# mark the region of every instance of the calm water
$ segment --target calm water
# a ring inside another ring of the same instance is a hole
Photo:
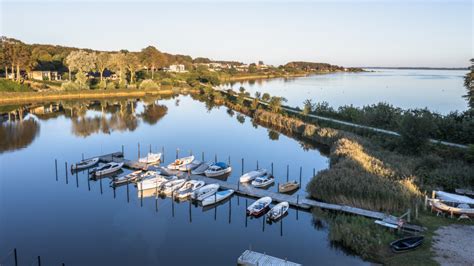
[[[277,183],[286,180],[286,165],[290,166],[290,178],[299,179],[299,166],[303,169],[303,188],[311,175],[313,168],[317,171],[328,167],[328,160],[321,150],[305,146],[293,139],[252,124],[249,118],[230,112],[224,107],[209,110],[204,103],[192,100],[189,96],[180,96],[174,99],[134,101],[110,101],[92,104],[88,102],[63,102],[60,108],[49,104],[23,111],[23,122],[2,122],[0,133],[0,263],[13,264],[13,257],[8,253],[15,247],[19,249],[20,265],[31,265],[40,254],[44,265],[59,265],[62,261],[68,265],[235,265],[239,255],[248,248],[308,265],[357,265],[365,262],[331,245],[328,239],[328,228],[309,213],[291,209],[281,224],[265,224],[263,218],[251,219],[245,217],[245,204],[254,200],[236,196],[218,207],[205,210],[188,202],[174,203],[169,199],[145,197],[142,204],[135,187],[129,186],[129,203],[125,185],[114,190],[107,185],[110,180],[88,181],[86,173],[65,176],[64,162],[72,163],[80,159],[83,152],[85,157],[121,150],[124,144],[126,158],[137,159],[137,144],[140,143],[142,156],[151,147],[154,152],[164,146],[166,164],[175,159],[177,147],[181,156],[193,152],[199,159],[204,151],[206,160],[230,160],[234,170],[228,181],[237,182],[240,172],[240,159],[245,158],[246,171],[255,168],[258,159],[260,167],[268,167],[273,162]],[[58,159],[58,181],[55,176],[54,159]]]
[[[449,70],[408,70],[378,69],[374,72],[354,73],[340,73],[316,75],[300,78],[262,80],[237,83],[230,85],[235,91],[242,85],[253,95],[256,91],[269,93],[273,95],[287,97],[289,106],[301,106],[304,100],[311,99],[317,102],[327,101],[333,107],[352,104],[356,106],[370,105],[380,102],[387,102],[397,107],[406,108],[426,108],[444,114],[457,110],[463,111],[467,109],[467,103],[462,97],[466,92],[463,83],[463,78],[467,71]]]

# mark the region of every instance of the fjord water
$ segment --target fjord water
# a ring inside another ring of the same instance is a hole
[[[311,99],[316,102],[326,101],[334,108],[344,105],[360,106],[375,104],[379,102],[386,102],[394,106],[406,109],[413,108],[424,108],[444,114],[454,111],[463,111],[467,109],[467,102],[461,97],[466,93],[463,83],[467,70],[453,70],[395,69],[366,69],[374,72],[350,73],[338,73],[315,75],[298,78],[284,78],[265,80],[258,80],[241,82],[225,85],[225,87],[231,87],[237,91],[241,85],[253,95],[256,91],[269,93],[273,96],[282,96],[288,99],[287,106],[301,106],[306,99]]]
[[[328,167],[328,159],[321,150],[301,144],[296,140],[253,124],[248,118],[229,111],[223,107],[210,109],[204,103],[193,100],[190,96],[180,96],[172,99],[106,100],[99,102],[62,102],[58,110],[55,104],[34,104],[22,122],[3,122],[0,157],[0,259],[2,264],[12,265],[13,259],[10,250],[18,248],[20,265],[30,265],[36,261],[36,256],[40,255],[43,265],[58,265],[63,262],[67,265],[235,265],[238,257],[246,248],[309,265],[351,265],[366,264],[360,258],[348,254],[328,242],[328,229],[325,223],[313,218],[310,213],[291,209],[282,223],[266,224],[263,218],[245,218],[246,201],[250,204],[254,199],[235,196],[216,208],[203,209],[188,202],[176,203],[168,199],[144,196],[142,203],[134,186],[129,186],[129,202],[127,202],[127,189],[125,185],[114,190],[110,188],[108,178],[89,182],[85,172],[74,175],[65,173],[65,162],[71,163],[80,160],[83,152],[85,157],[119,151],[124,144],[126,158],[137,159],[139,142],[142,156],[151,148],[155,152],[164,146],[166,164],[176,158],[176,147],[181,157],[193,152],[199,160],[203,151],[207,160],[227,161],[229,157],[234,170],[228,181],[236,183],[241,171],[241,158],[245,158],[245,170],[254,169],[259,159],[259,166],[269,168],[272,161],[277,182],[286,181],[286,165],[290,165],[290,179],[299,179],[299,166],[303,169],[303,189],[312,174],[313,168],[317,171]],[[54,159],[58,159],[58,181],[55,176]]]

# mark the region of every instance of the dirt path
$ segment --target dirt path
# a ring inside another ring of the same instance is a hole
[[[451,225],[439,228],[435,233],[436,234],[433,238],[432,250],[436,255],[435,260],[442,265],[474,265],[474,226],[460,225]]]

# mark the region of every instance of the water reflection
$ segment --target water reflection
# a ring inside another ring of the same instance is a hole
[[[19,149],[24,148],[31,144],[35,138],[39,135],[40,130],[40,126],[36,120],[32,118],[27,118],[29,119],[10,122],[0,123],[0,153]]]

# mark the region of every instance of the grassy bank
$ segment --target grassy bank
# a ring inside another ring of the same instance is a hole
[[[170,87],[165,89],[124,89],[102,90],[89,90],[67,91],[54,91],[37,93],[39,92],[0,92],[0,105],[5,105],[15,103],[22,103],[53,100],[78,99],[95,99],[125,97],[141,97],[149,95],[169,95],[179,93],[193,92],[193,89],[181,88],[172,88]]]
[[[295,73],[291,74],[287,73],[283,74],[256,74],[244,73],[246,74],[238,75],[225,75],[221,74],[219,77],[219,80],[224,83],[227,82],[245,81],[250,80],[268,79],[277,78],[281,78],[302,77],[307,76],[310,74],[308,73]]]

